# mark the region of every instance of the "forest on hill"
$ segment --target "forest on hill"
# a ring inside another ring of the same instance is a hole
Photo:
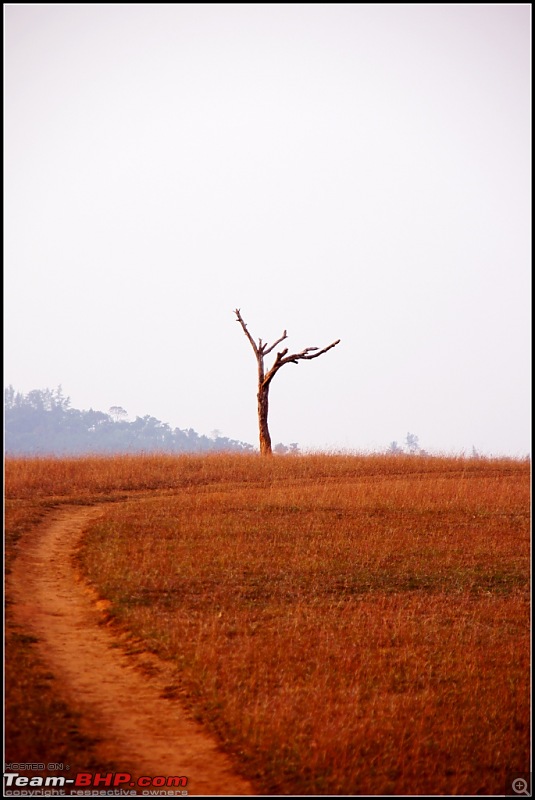
[[[79,410],[71,407],[70,398],[64,396],[61,385],[56,389],[33,390],[25,394],[18,392],[10,384],[5,390],[5,452],[6,456],[77,455],[154,452],[177,453],[194,453],[223,451],[252,452],[256,449],[250,444],[220,436],[217,431],[211,436],[201,435],[191,428],[185,429],[174,428],[150,415],[137,416],[134,421],[127,421],[127,412],[119,406],[112,406],[107,413],[91,409]]]

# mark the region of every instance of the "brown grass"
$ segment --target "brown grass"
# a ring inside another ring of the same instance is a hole
[[[212,729],[263,793],[283,794],[503,794],[508,773],[529,771],[530,676],[529,645],[529,463],[509,460],[371,456],[292,456],[268,459],[239,455],[67,460],[15,460],[6,462],[7,508],[38,511],[45,503],[117,500],[87,535],[79,560],[86,577],[111,604],[112,619],[155,652],[177,664],[176,685],[168,687],[170,695],[180,692],[194,715]]]

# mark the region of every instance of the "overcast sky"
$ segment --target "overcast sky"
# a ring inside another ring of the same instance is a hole
[[[527,4],[9,4],[5,4],[4,112],[4,382],[23,392],[61,385],[75,408],[105,410],[120,404],[132,420],[147,413],[171,425],[257,444],[256,358],[232,311],[239,308],[254,338],[273,343],[287,328],[290,352],[342,342],[317,360],[282,367],[270,389],[270,428],[273,442],[298,442],[301,448],[381,450],[413,433],[428,452],[526,455],[531,449],[531,6]]]

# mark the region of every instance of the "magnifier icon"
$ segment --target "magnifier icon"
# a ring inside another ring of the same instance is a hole
[[[522,795],[531,796],[528,790],[528,785],[527,781],[523,778],[516,778],[512,783],[512,788],[516,795]]]

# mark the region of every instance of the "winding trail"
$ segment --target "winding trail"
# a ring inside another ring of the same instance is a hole
[[[52,513],[44,522],[25,537],[23,549],[15,561],[11,577],[17,622],[39,639],[40,652],[64,689],[63,698],[82,715],[81,731],[97,740],[96,751],[103,761],[115,763],[118,771],[129,772],[134,776],[186,776],[188,795],[253,795],[253,788],[246,780],[235,774],[230,760],[200,726],[190,719],[178,701],[163,696],[176,681],[176,672],[173,667],[149,653],[126,655],[118,645],[118,638],[104,624],[103,605],[91,588],[82,582],[75,568],[73,559],[85,526],[102,512],[97,508],[72,506]]]

